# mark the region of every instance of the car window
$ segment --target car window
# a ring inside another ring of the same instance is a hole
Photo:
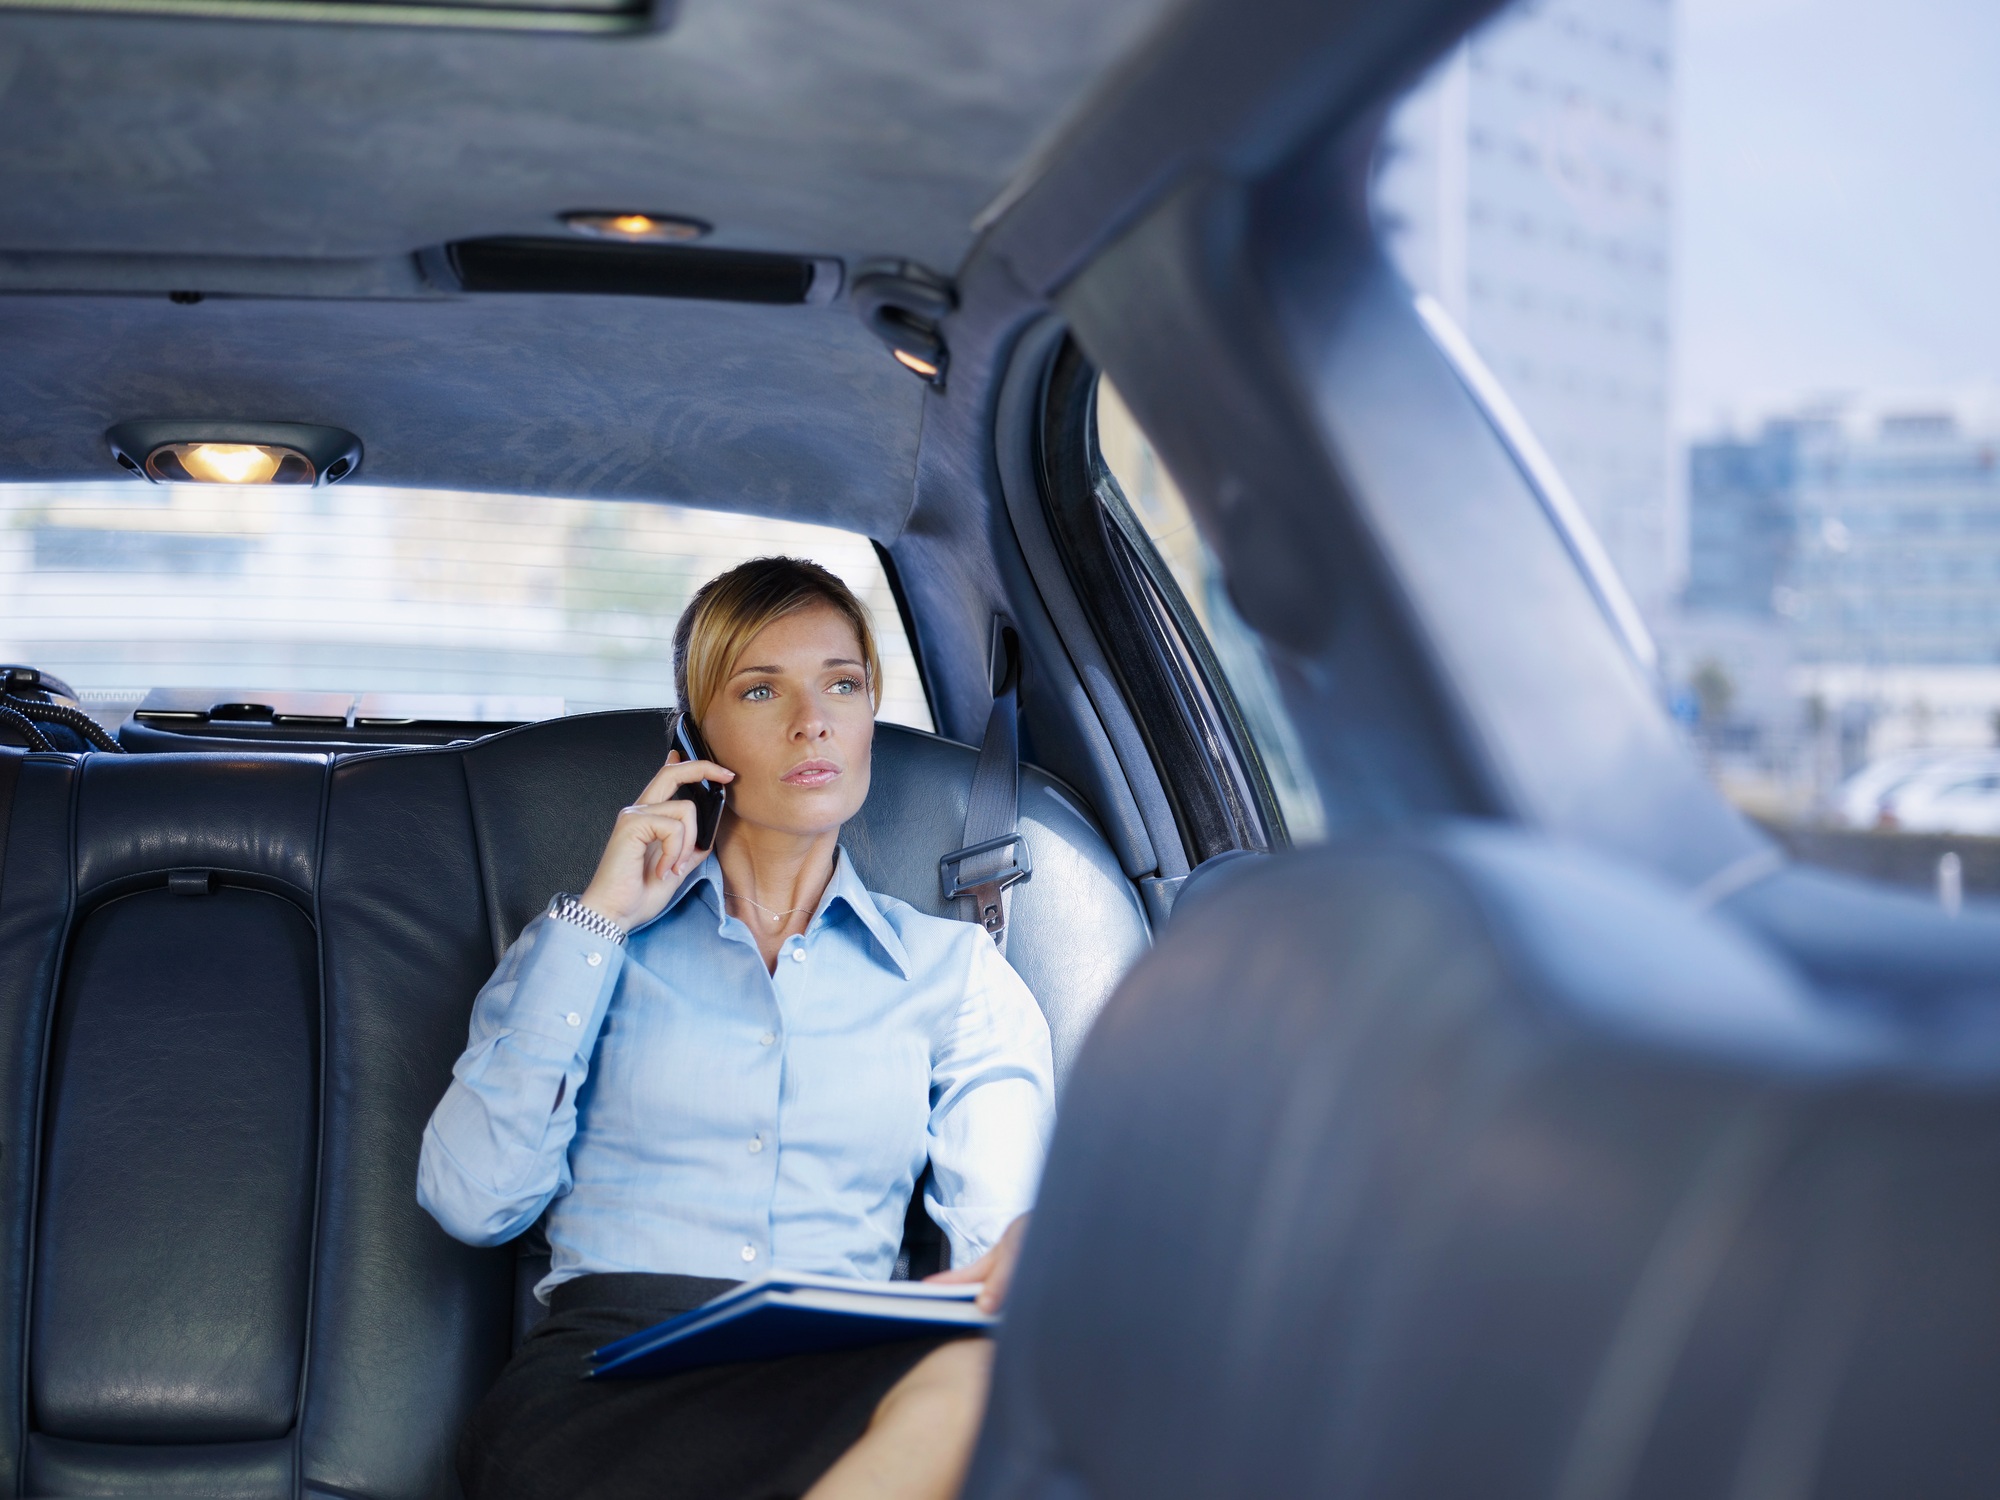
[[[1095,405],[1098,449],[1117,488],[1153,549],[1152,565],[1174,584],[1206,641],[1234,699],[1294,843],[1317,841],[1326,835],[1322,803],[1258,637],[1242,621],[1229,600],[1219,567],[1195,526],[1184,498],[1111,381],[1100,377]]]
[[[444,717],[507,720],[674,702],[670,633],[691,592],[712,575],[752,556],[781,553],[816,559],[844,579],[872,611],[884,661],[883,719],[929,729],[933,721],[885,568],[867,539],[834,529],[667,505],[344,486],[310,489],[114,484],[0,487],[0,660],[30,664],[66,680],[103,719],[128,710],[155,689],[185,688],[395,695],[399,710],[422,712],[419,700],[456,700]]]
[[[1381,243],[1432,319],[1447,318],[1478,353],[1562,475],[1657,642],[1661,693],[1722,792],[1803,857],[1918,884],[2000,891],[1999,796],[1976,778],[2000,747],[2000,308],[1990,293],[1986,250],[2000,233],[2000,197],[1979,190],[2000,111],[1983,66],[2000,46],[2000,10],[1959,0],[1912,0],[1894,12],[1856,0],[1517,0],[1448,54],[1387,118],[1376,160],[1372,210]]]

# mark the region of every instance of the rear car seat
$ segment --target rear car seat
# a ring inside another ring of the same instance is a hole
[[[667,715],[653,711],[558,719],[462,747],[346,756],[208,754],[81,757],[0,752],[0,1043],[0,1493],[447,1496],[455,1431],[512,1346],[521,1276],[513,1249],[476,1251],[446,1238],[413,1200],[418,1135],[462,1046],[471,999],[504,948],[555,891],[585,884],[613,816],[665,758]],[[1024,767],[1020,812],[1036,875],[1015,891],[1009,954],[1049,1014],[1060,1079],[1100,1004],[1149,939],[1137,894],[1073,793]],[[868,886],[942,915],[936,857],[957,844],[975,752],[915,731],[880,728],[871,799],[844,837]]]

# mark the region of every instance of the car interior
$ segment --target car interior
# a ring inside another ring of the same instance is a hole
[[[2000,921],[1794,867],[1710,788],[1664,711],[1628,601],[1452,340],[1421,311],[1377,250],[1364,187],[1381,112],[1492,0],[1027,0],[943,9],[895,0],[544,0],[516,5],[372,0],[0,0],[0,482],[190,483],[248,453],[259,481],[679,505],[827,526],[868,540],[892,592],[934,730],[881,723],[870,800],[842,836],[870,889],[965,920],[966,851],[1006,854],[1005,949],[1050,1020],[1062,1110],[966,1495],[1014,1500],[1292,1494],[1543,1496],[1993,1494],[2000,1475]],[[475,1250],[448,1239],[414,1199],[419,1134],[459,1055],[474,994],[529,918],[587,879],[612,818],[666,757],[672,704],[584,713],[370,711],[274,680],[158,690],[109,731],[47,663],[16,663],[0,701],[0,1489],[21,1495],[449,1497],[457,1431],[538,1311],[536,1242]],[[1115,401],[1186,495],[1205,592],[1172,566],[1106,454]],[[902,1274],[936,1266],[939,1244],[915,1203]],[[1012,788],[999,825],[978,787]]]

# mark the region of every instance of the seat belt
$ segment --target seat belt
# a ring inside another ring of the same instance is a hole
[[[1021,663],[1018,640],[1012,628],[996,621],[996,656],[1001,670],[968,796],[962,846],[939,860],[941,888],[946,902],[969,902],[967,918],[983,926],[1004,956],[1006,949],[1009,886],[1032,875],[1032,862],[1026,842],[1018,830],[1018,784],[1019,762],[1018,696]]]

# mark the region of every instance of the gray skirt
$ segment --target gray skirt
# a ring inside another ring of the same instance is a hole
[[[550,1315],[528,1336],[480,1404],[461,1437],[456,1466],[467,1500],[641,1500],[789,1500],[804,1493],[864,1432],[880,1399],[920,1360],[956,1335],[935,1336],[868,1347],[717,1366],[639,1380],[591,1381],[582,1378],[590,1351],[705,1302],[736,1282],[670,1275],[601,1275],[577,1278],[554,1289]]]

